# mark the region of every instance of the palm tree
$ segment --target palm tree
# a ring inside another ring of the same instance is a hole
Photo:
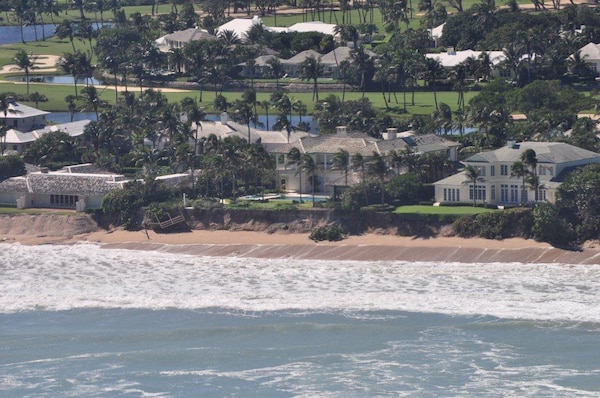
[[[69,111],[70,113],[70,121],[73,122],[74,115],[77,109],[77,106],[75,102],[77,98],[76,97],[76,96],[71,95],[67,95],[65,98],[66,103],[67,101]]]
[[[385,203],[385,178],[390,174],[390,169],[386,163],[384,158],[377,152],[373,151],[372,155],[368,157],[367,162],[367,170],[368,174],[379,179],[380,184],[381,196],[381,205],[383,206]]]
[[[486,180],[482,177],[481,178],[479,169],[471,165],[467,165],[465,168],[466,181],[463,183],[470,184],[470,192],[472,195],[473,203],[473,207],[476,207],[476,201],[477,197],[476,186],[477,182],[482,182]]]
[[[363,47],[359,47],[361,48],[355,49],[351,52],[352,62],[355,67],[360,75],[360,87],[362,92],[362,96],[364,97],[366,88],[367,81],[369,76],[372,76],[374,67],[374,63],[372,59],[366,52]]]
[[[19,68],[24,70],[26,77],[27,94],[29,97],[29,75],[31,70],[35,68],[35,63],[25,50],[20,49],[16,54],[14,58],[15,63]]]
[[[234,106],[233,116],[234,120],[247,126],[247,132],[248,136],[247,141],[249,145],[251,142],[251,136],[250,123],[258,121],[252,105],[246,101],[239,99],[235,101]]]
[[[267,66],[271,69],[271,73],[276,80],[276,84],[277,90],[279,87],[279,79],[282,77],[284,69],[283,70],[283,65],[280,60],[280,59],[276,57],[273,57],[266,61]]]
[[[421,73],[421,77],[432,85],[434,96],[434,101],[436,110],[438,108],[437,93],[437,82],[441,79],[444,74],[444,68],[439,60],[432,58],[425,58]]]
[[[195,124],[194,145],[194,154],[198,155],[198,134],[200,129],[202,129],[202,123],[206,121],[206,117],[207,115],[204,108],[200,107],[197,101],[188,97],[187,97],[182,100],[182,108],[187,112],[188,122]]]
[[[366,168],[366,162],[361,153],[356,153],[352,155],[351,160],[352,167],[355,171],[359,169],[361,176],[361,180],[363,188],[363,192],[365,199],[365,204],[368,204],[368,197],[365,184]]]
[[[530,180],[535,191],[535,200],[537,203],[538,199],[539,180],[537,176],[537,167],[538,161],[537,156],[535,150],[530,148],[524,151],[521,155],[521,160],[525,165],[531,169],[531,173]]]
[[[82,89],[82,94],[84,101],[83,110],[90,111],[90,110],[94,112],[96,116],[96,120],[98,120],[98,114],[99,108],[101,104],[101,100],[98,94],[97,90],[95,86],[89,86]]]
[[[256,103],[260,106],[265,110],[266,118],[266,130],[269,130],[269,110],[271,106],[271,102],[268,100],[263,100]]]
[[[0,93],[0,111],[4,116],[2,120],[2,126],[0,126],[0,137],[2,140],[2,144],[0,150],[2,156],[4,156],[5,144],[7,131],[6,120],[10,103],[10,97],[5,93]]]
[[[71,43],[74,53],[75,51],[74,40],[75,30],[72,22],[68,19],[64,19],[60,24],[56,26],[55,31],[56,36],[60,39],[68,38]]]
[[[241,43],[241,41],[237,34],[232,30],[224,30],[220,32],[219,31],[218,37],[222,40],[229,46],[239,44]]]
[[[302,203],[302,169],[301,165],[303,156],[299,149],[295,147],[290,149],[287,155],[287,165],[293,165],[297,167],[296,175],[299,175],[299,190],[298,192],[300,197],[299,199]]]
[[[313,80],[313,101],[318,101],[318,79],[323,73],[323,65],[315,57],[311,56],[305,59],[299,66],[299,70],[300,76],[302,81],[307,80]]]
[[[318,165],[310,154],[305,153],[302,157],[300,167],[299,169],[304,171],[311,179],[311,184],[312,202],[314,208],[315,186],[315,181],[316,173],[318,169]]]
[[[345,186],[348,187],[348,173],[350,169],[351,164],[350,163],[350,157],[349,152],[341,148],[333,155],[332,161],[332,169],[337,170],[343,171],[345,179]]]
[[[515,161],[511,166],[511,176],[517,177],[522,179],[521,192],[521,203],[526,203],[526,194],[525,187],[526,177],[531,174],[525,165],[522,161]]]
[[[468,69],[464,63],[459,63],[461,64],[456,65],[451,72],[451,75],[453,84],[453,88],[457,91],[458,95],[457,104],[459,110],[464,110],[465,104],[464,93],[466,85],[466,81],[468,73]]]

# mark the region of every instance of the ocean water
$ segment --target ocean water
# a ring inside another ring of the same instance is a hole
[[[600,266],[553,264],[483,264],[277,260],[205,257],[145,251],[109,250],[93,244],[34,246],[4,244],[0,251],[0,397],[419,397],[596,397],[600,395]]]

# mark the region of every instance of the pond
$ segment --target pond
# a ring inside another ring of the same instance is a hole
[[[46,24],[42,25],[32,25],[22,26],[24,42],[30,42],[38,40],[43,40],[44,34],[47,39],[55,35],[54,34],[56,24]],[[19,43],[22,43],[21,32],[21,26],[0,26],[0,45]],[[99,23],[91,22],[92,26],[94,30],[98,29],[103,26],[110,26],[112,23]]]
[[[66,123],[71,121],[71,112],[53,112],[45,118],[50,122],[57,124],[62,123]],[[76,112],[72,120],[76,121],[85,119],[96,120],[96,115],[92,112]],[[303,116],[301,121],[310,123],[311,129],[310,133],[317,133],[313,123],[312,117],[308,116]],[[261,131],[266,129],[266,115],[259,115],[259,121],[263,124],[256,127]],[[209,114],[206,118],[215,121],[220,120],[220,116],[218,115]],[[269,127],[271,128],[277,117],[269,114]],[[296,124],[299,122],[298,117],[292,117],[292,122]]]
[[[259,124],[255,126],[251,123],[251,127],[254,127],[260,130],[267,130],[267,124],[270,130],[275,122],[276,122],[278,115],[269,114],[268,120],[266,115],[259,115],[258,118]],[[306,123],[310,126],[308,132],[312,134],[318,134],[318,131],[312,117],[310,116],[302,116],[302,122]],[[220,115],[215,115],[211,114],[206,116],[207,120],[220,121]],[[293,125],[298,125],[300,122],[300,118],[296,115],[291,117],[291,121]]]
[[[48,38],[54,35],[55,24],[47,24],[43,25],[36,25],[35,27],[32,25],[23,26],[23,37],[26,42],[29,42],[37,40],[42,40],[44,33],[47,39]],[[21,43],[21,26],[0,26],[0,45],[19,43]]]
[[[30,77],[30,82],[54,83],[55,84],[65,84],[74,85],[74,80],[73,76],[65,75],[35,75]],[[25,81],[25,76],[10,76],[5,78],[5,80],[12,81]],[[94,78],[88,78],[87,80],[89,84],[101,84],[101,82]],[[86,83],[86,79],[77,79],[77,84],[84,86]]]

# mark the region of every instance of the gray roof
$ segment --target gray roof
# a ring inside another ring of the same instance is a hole
[[[263,55],[254,59],[255,63],[255,66],[267,66],[269,61],[272,59],[278,59],[278,57],[274,55]],[[245,63],[242,64],[245,65]]]
[[[342,46],[336,48],[330,52],[322,56],[320,60],[321,64],[332,65],[336,65],[345,60],[352,60],[352,54],[353,48]],[[365,53],[371,57],[378,55],[370,50],[365,50]]]
[[[20,119],[29,118],[37,116],[41,116],[49,114],[50,112],[43,111],[14,101],[9,103],[7,111],[6,119]],[[3,112],[0,112],[0,119],[4,119],[5,117]]]
[[[337,134],[332,134],[301,138],[296,142],[284,145],[273,150],[274,153],[288,153],[292,148],[296,147],[303,153],[328,153],[332,154],[341,149],[347,150],[350,154],[360,153],[364,155],[369,155],[377,149],[374,143],[374,139],[363,133],[359,136],[355,133],[344,136]]]
[[[21,193],[23,194],[28,192],[27,181],[25,177],[13,177],[1,182],[0,185],[0,192],[10,192]]]
[[[286,60],[281,60],[282,64],[299,64],[303,62],[308,58],[312,57],[318,60],[321,58],[321,54],[313,50],[305,50]]]
[[[44,194],[58,194],[81,195],[103,195],[117,188],[121,188],[121,184],[116,176],[112,175],[71,174],[67,173],[34,173],[26,176],[31,193]]]
[[[219,40],[219,38],[215,36],[201,30],[193,28],[188,29],[174,32],[170,34],[163,36],[166,40],[179,42],[186,43],[199,40],[210,40],[212,41]]]
[[[32,142],[44,135],[50,132],[62,131],[68,134],[72,137],[76,137],[81,136],[84,132],[85,128],[91,121],[87,119],[68,123],[44,126],[46,127],[28,132],[23,132],[13,129],[8,130],[5,139],[6,144],[20,144]]]
[[[359,153],[364,156],[370,156],[374,151],[384,156],[393,150],[398,151],[410,147],[415,148],[416,152],[421,153],[444,151],[453,146],[461,146],[458,143],[433,135],[402,137],[389,140],[380,140],[363,133],[355,132],[349,132],[345,135],[341,134],[332,134],[302,138],[298,141],[277,148],[272,152],[277,153],[288,153],[290,149],[296,147],[303,153],[327,153],[332,154],[343,148],[351,154]]]
[[[556,164],[573,162],[596,158],[600,158],[600,154],[577,147],[569,144],[557,142],[522,142],[511,146],[507,146],[491,151],[478,153],[465,160],[464,163],[489,163],[500,162],[513,163],[521,160],[521,154],[528,149],[533,149],[536,153],[538,163],[545,163]]]
[[[30,193],[37,194],[56,194],[79,195],[103,195],[114,189],[121,188],[126,179],[124,176],[116,174],[110,174],[102,170],[91,164],[79,164],[66,167],[58,171],[52,172],[44,172],[38,171],[32,172],[24,176],[14,177],[6,180],[0,183],[0,192]]]
[[[458,173],[437,181],[433,183],[433,185],[437,185],[458,186],[463,185],[469,181],[466,175],[466,173],[464,170]]]

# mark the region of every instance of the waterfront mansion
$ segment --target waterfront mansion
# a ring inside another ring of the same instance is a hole
[[[523,176],[514,172],[512,167],[515,162],[521,161],[521,156],[526,150],[531,149],[535,152],[537,163],[535,172],[524,163],[525,168],[529,169],[532,175],[538,177],[538,191],[537,200],[555,202],[556,190],[564,179],[574,168],[592,163],[600,163],[600,154],[564,143],[556,142],[525,142],[517,143],[509,140],[507,146],[494,150],[476,154],[461,162],[466,166],[471,166],[476,170],[478,175],[477,181],[474,185],[464,170],[459,173],[435,182],[435,200],[439,203],[473,203],[473,201],[500,206],[521,204],[534,201],[536,197],[533,184],[525,182]]]

